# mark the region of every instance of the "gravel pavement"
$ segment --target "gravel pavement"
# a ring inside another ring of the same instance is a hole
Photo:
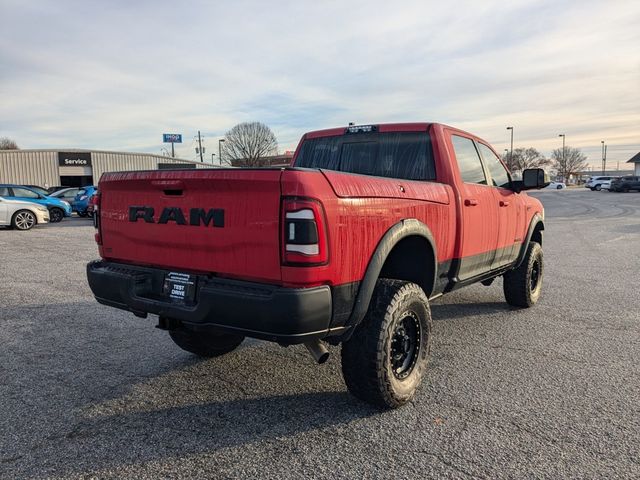
[[[340,375],[340,349],[332,347],[330,361],[317,367],[302,346],[286,348],[248,339],[238,350],[218,359],[200,360],[174,346],[167,333],[154,328],[155,318],[145,320],[95,303],[85,280],[85,264],[97,256],[90,220],[74,219],[24,232],[0,230],[0,478],[357,478],[607,478],[640,478],[640,461],[640,193],[620,194],[579,190],[534,192],[546,206],[544,291],[537,307],[515,311],[504,302],[501,279],[488,288],[477,284],[433,301],[434,339],[431,367],[415,400],[402,409],[382,413],[349,397]]]

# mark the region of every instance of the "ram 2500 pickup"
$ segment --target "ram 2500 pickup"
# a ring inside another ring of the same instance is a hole
[[[427,368],[432,335],[429,301],[455,289],[478,282],[488,285],[502,275],[506,302],[517,307],[531,307],[539,298],[542,285],[544,212],[541,203],[523,190],[543,187],[549,182],[542,169],[525,170],[522,180],[515,182],[489,143],[464,131],[437,123],[409,123],[343,127],[307,133],[301,139],[290,168],[169,170],[105,173],[100,180],[95,219],[97,242],[101,259],[87,264],[88,282],[98,302],[144,317],[152,313],[178,346],[199,356],[212,357],[232,351],[248,336],[288,345],[303,343],[320,364],[329,356],[325,343],[341,346],[342,371],[349,391],[361,400],[390,409],[410,401]]]

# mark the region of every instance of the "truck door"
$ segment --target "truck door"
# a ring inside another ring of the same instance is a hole
[[[488,177],[483,166],[479,153],[473,139],[452,133],[451,138],[459,172],[461,204],[461,240],[458,252],[460,263],[458,275],[458,280],[463,281],[484,273],[490,270],[493,262],[498,241],[498,206],[495,201],[493,189],[488,183]]]
[[[521,199],[511,188],[511,181],[509,173],[495,153],[485,144],[478,142],[478,146],[486,168],[489,173],[495,202],[498,212],[498,242],[492,268],[496,269],[514,262],[519,252],[519,247],[523,240],[519,234],[521,219]]]

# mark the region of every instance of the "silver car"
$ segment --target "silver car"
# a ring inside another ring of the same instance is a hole
[[[44,224],[49,222],[49,211],[45,206],[30,202],[8,199],[0,196],[0,226],[10,226],[18,230],[28,230],[38,224]]]

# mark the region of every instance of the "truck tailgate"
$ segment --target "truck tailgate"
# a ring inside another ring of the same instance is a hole
[[[100,182],[100,229],[102,241],[102,255],[106,259],[183,271],[203,272],[278,283],[281,279],[279,237],[280,191],[281,169],[195,169],[185,170],[105,173]]]

